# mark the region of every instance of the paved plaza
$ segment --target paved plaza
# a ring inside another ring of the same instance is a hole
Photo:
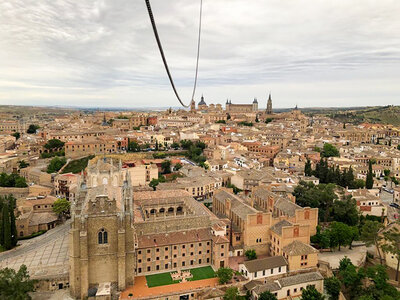
[[[69,223],[67,223],[50,230],[43,235],[29,240],[20,241],[18,247],[6,252],[0,253],[0,268],[4,268],[6,267],[18,270],[22,263],[26,265],[32,278],[39,278],[43,276],[68,274],[68,237]]]

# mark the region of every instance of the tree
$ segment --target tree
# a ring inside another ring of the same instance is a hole
[[[217,270],[216,274],[219,280],[220,285],[221,284],[224,284],[228,282],[232,279],[233,274],[233,270],[229,268],[222,267]]]
[[[245,256],[246,256],[248,260],[252,260],[257,259],[257,255],[255,250],[253,249],[248,249],[247,251],[246,249]]]
[[[331,244],[333,240],[335,245],[338,245],[338,250],[340,251],[341,250],[341,246],[345,246],[350,244],[352,236],[351,235],[351,227],[343,223],[339,222],[332,222],[330,226],[331,240]]]
[[[178,163],[176,163],[174,167],[174,170],[177,171],[178,171],[183,167],[182,164]]]
[[[324,300],[325,298],[314,286],[310,285],[303,289],[302,293],[301,300]]]
[[[54,157],[50,162],[50,163],[47,168],[47,173],[49,173],[49,174],[58,172],[66,163],[66,159],[64,157],[60,158],[58,157]]]
[[[396,276],[395,280],[399,282],[399,278],[400,256],[400,232],[396,227],[392,227],[388,230],[383,233],[384,238],[384,242],[381,247],[384,252],[393,254],[396,257],[397,261]]]
[[[266,292],[262,292],[259,297],[258,300],[277,300],[277,297],[269,291],[264,291]]]
[[[162,173],[165,174],[170,174],[171,172],[171,161],[169,160],[165,160],[161,163]]]
[[[29,166],[29,163],[28,163],[23,160],[19,161],[18,162],[19,168],[21,169],[25,168]]]
[[[22,188],[27,187],[26,180],[26,179],[22,177],[19,177],[15,179],[15,187],[18,188]]]
[[[50,139],[44,146],[45,149],[51,150],[61,148],[63,147],[65,143],[58,139]]]
[[[226,291],[223,297],[224,300],[235,300],[239,299],[239,292],[237,287],[229,287]]]
[[[397,146],[397,150],[400,150],[400,144],[398,145]]]
[[[332,277],[326,278],[324,280],[324,286],[326,290],[326,291],[329,295],[329,299],[332,300],[338,300],[341,288],[341,283],[339,279],[337,277],[333,276]]]
[[[266,118],[265,123],[268,124],[268,123],[272,122],[272,118]]]
[[[351,260],[346,257],[340,261],[339,266],[339,271],[338,276],[345,287],[350,299],[358,298],[362,291],[362,279],[365,278],[365,274],[364,269],[360,268],[358,271],[351,261]]]
[[[333,217],[335,221],[342,222],[350,226],[354,226],[358,225],[359,221],[359,212],[357,206],[356,200],[354,199],[350,196],[349,196],[342,200],[338,200],[333,203]]]
[[[231,118],[230,114],[228,112],[227,116],[227,120],[230,120]]]
[[[373,160],[370,160],[369,163],[368,172],[366,178],[366,183],[365,185],[367,189],[372,189],[373,187],[374,180],[373,179],[372,161]]]
[[[128,143],[127,152],[137,152],[141,150],[139,149],[141,149],[139,144],[135,141],[129,141],[128,139]]]
[[[174,141],[171,145],[171,149],[172,148],[176,150],[180,147],[179,143],[175,142]]]
[[[40,127],[38,125],[30,124],[27,130],[27,133],[30,134],[35,134],[38,128],[39,129]]]
[[[14,136],[16,139],[17,141],[20,137],[20,133],[18,132],[16,132],[11,135]]]
[[[312,174],[312,168],[311,163],[309,159],[308,158],[305,164],[305,168],[304,170],[305,176],[311,176]]]
[[[352,243],[359,238],[359,230],[357,226],[349,226],[349,233],[350,237],[349,244],[349,249],[352,249]]]
[[[11,225],[9,209],[9,203],[5,203],[3,204],[2,213],[2,232],[3,236],[2,240],[2,244],[5,249],[8,250],[12,248]]]
[[[257,124],[259,121],[258,116],[256,116],[255,121]]]
[[[30,280],[29,274],[25,265],[21,265],[17,272],[13,269],[9,268],[5,268],[0,270],[0,299],[18,299],[20,300],[31,299],[28,293],[33,291],[35,282],[34,280]]]
[[[16,200],[11,194],[9,197],[8,195],[8,201],[10,218],[10,222],[11,242],[11,246],[14,247],[17,245],[18,240],[16,224],[16,220],[15,216],[14,211],[16,208]]]
[[[382,224],[376,221],[373,221],[367,220],[363,226],[362,225],[360,239],[365,242],[367,246],[375,245],[375,246],[377,250],[380,261],[380,265],[381,263],[382,265],[383,261],[382,255],[380,251],[380,242],[382,238],[379,233],[383,226]]]
[[[340,155],[340,154],[337,148],[331,144],[327,143],[325,143],[323,147],[323,149],[321,153],[322,157],[326,157],[324,158],[331,157],[339,157]]]
[[[159,180],[154,178],[150,181],[149,186],[153,188],[154,192],[155,191],[157,186],[158,186],[159,182]]]
[[[62,198],[56,200],[53,205],[53,210],[58,216],[63,217],[69,215],[70,209],[70,202],[64,198]]]

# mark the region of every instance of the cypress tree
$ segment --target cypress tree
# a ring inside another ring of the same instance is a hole
[[[16,207],[16,205],[15,198],[12,196],[9,197],[10,209],[9,211],[10,215],[10,226],[12,247],[15,247],[17,244],[18,239],[17,232],[15,217],[14,210]]]
[[[305,164],[305,169],[304,171],[306,176],[311,176],[312,174],[312,170],[311,163],[309,159],[308,158]]]
[[[12,248],[11,235],[11,227],[9,215],[9,204],[5,203],[4,202],[3,209],[2,217],[3,225],[3,244],[4,248],[8,250]]]
[[[372,166],[372,162],[370,159],[369,163],[369,167],[366,179],[366,188],[368,189],[372,189],[373,187],[373,175]]]

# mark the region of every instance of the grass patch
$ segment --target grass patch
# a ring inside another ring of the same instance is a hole
[[[173,281],[169,271],[168,273],[164,273],[149,275],[146,276],[147,285],[149,288],[154,287],[173,284],[179,283],[179,281]],[[211,267],[209,266],[205,266],[207,267],[202,267],[191,269],[190,268],[190,272],[194,276],[191,278],[186,279],[189,281],[193,281],[211,278],[215,278],[215,273]]]
[[[33,238],[41,235],[47,232],[47,230],[42,230],[38,232],[36,232],[28,236],[20,237],[18,237],[18,240],[25,240]]]
[[[147,284],[149,288],[159,286],[174,284],[180,282],[178,281],[173,281],[171,276],[169,272],[168,273],[164,273],[149,275],[146,276]]]
[[[187,280],[193,281],[211,278],[215,277],[215,273],[213,269],[209,266],[205,266],[207,267],[201,267],[189,270],[192,273],[193,277]]]
[[[63,175],[65,173],[75,173],[73,174],[79,173],[82,171],[87,167],[88,163],[89,160],[95,157],[94,155],[90,155],[90,156],[80,159],[69,162],[68,164],[62,171]]]

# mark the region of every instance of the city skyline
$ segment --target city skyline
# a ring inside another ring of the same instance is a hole
[[[360,1],[340,1],[332,4],[321,1],[304,1],[300,3],[271,1],[229,1],[229,10],[226,1],[204,1],[203,30],[198,88],[196,103],[203,92],[207,103],[225,103],[227,97],[235,103],[247,103],[255,97],[264,109],[269,91],[272,95],[274,108],[307,107],[335,107],[389,105],[400,104],[398,79],[400,75],[400,37],[393,33],[400,31],[400,21],[397,17],[400,5],[397,1],[382,1],[377,5]],[[6,1],[0,4],[0,37],[3,44],[0,48],[0,104],[59,106],[105,108],[114,106],[124,108],[178,107],[178,103],[170,87],[157,50],[144,2],[119,1],[112,3],[101,1],[81,1],[77,3],[66,1],[44,1],[39,5],[33,1]],[[194,74],[197,23],[199,3],[174,0],[167,3],[155,0],[152,4],[160,34],[171,70],[183,99],[188,103]]]

